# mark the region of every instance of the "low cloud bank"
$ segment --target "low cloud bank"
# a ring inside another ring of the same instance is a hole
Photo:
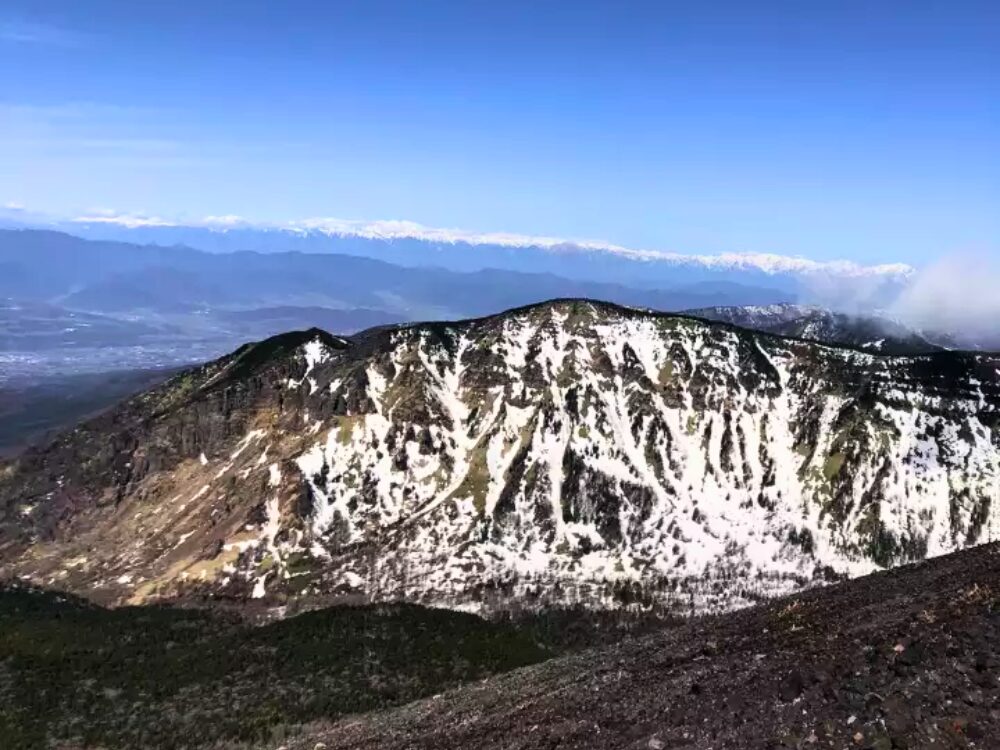
[[[802,303],[819,307],[850,315],[868,316],[878,310],[884,310],[898,298],[908,281],[905,276],[885,276],[849,277],[820,273],[809,275],[803,279],[800,297]]]
[[[893,316],[909,326],[931,332],[949,333],[968,343],[994,348],[1000,344],[1000,258],[968,254],[947,257],[918,271],[903,289],[889,309]]]

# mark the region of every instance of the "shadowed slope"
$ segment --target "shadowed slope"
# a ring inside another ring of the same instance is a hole
[[[314,727],[287,745],[292,750],[311,749],[318,740],[342,750],[501,748],[508,750],[541,750],[551,748],[637,750],[683,748],[688,750],[827,747],[896,748],[992,748],[1000,730],[1000,591],[1000,548],[995,543],[918,565],[867,577],[727,615],[697,619],[687,625],[524,669],[396,710],[346,720],[331,728]]]

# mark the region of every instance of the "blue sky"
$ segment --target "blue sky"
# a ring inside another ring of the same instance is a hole
[[[434,226],[599,239],[637,247],[686,252],[774,252],[828,259],[922,262],[950,253],[1000,253],[1000,5],[995,2],[574,2],[146,2],[6,0],[0,8],[0,202],[70,216],[99,208],[180,217],[232,214],[271,222],[323,215],[352,219],[407,219]]]

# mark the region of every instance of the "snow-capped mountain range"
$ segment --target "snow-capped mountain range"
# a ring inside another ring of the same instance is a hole
[[[748,331],[725,324],[580,300],[560,300],[475,320],[382,328],[346,340],[315,330],[269,338],[174,379],[0,467],[0,572],[118,602],[191,595],[256,599],[275,604],[336,598],[403,599],[477,609],[557,602],[609,607],[650,600],[684,612],[733,608],[775,594],[945,552],[991,539],[998,525],[1000,356],[948,352],[912,357],[891,357]]]
[[[209,216],[199,221],[186,224],[155,217],[98,214],[76,217],[71,221],[84,231],[99,226],[154,230],[206,230],[224,235],[229,233],[267,232],[302,237],[354,238],[390,242],[410,240],[439,245],[492,246],[511,248],[536,248],[553,251],[580,251],[603,252],[641,261],[660,261],[677,265],[701,266],[712,269],[753,270],[770,274],[785,273],[830,273],[849,276],[907,276],[914,270],[910,265],[900,263],[864,265],[849,261],[820,262],[803,257],[766,253],[689,254],[648,249],[638,249],[607,242],[499,232],[476,232],[459,229],[427,227],[416,222],[397,220],[362,221],[333,218],[312,218],[277,224],[258,223],[236,216]]]
[[[781,292],[794,292],[820,304],[849,300],[856,306],[883,304],[893,298],[915,273],[913,267],[903,263],[863,264],[845,260],[819,261],[804,257],[763,252],[731,252],[707,254],[627,247],[617,243],[502,232],[483,232],[430,227],[407,220],[360,221],[331,218],[314,218],[278,223],[258,222],[235,216],[213,216],[179,221],[158,216],[95,212],[69,218],[48,216],[21,209],[0,211],[0,223],[13,226],[55,229],[86,238],[168,246],[181,245],[211,252],[255,251],[265,253],[290,252],[347,254],[374,258],[406,266],[432,266],[463,272],[493,269],[554,274],[575,279],[658,288],[698,283],[735,283],[767,286]]]

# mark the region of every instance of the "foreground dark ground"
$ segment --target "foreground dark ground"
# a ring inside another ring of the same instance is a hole
[[[406,605],[330,608],[255,627],[232,612],[149,606],[106,610],[71,597],[16,586],[0,589],[0,748],[287,748],[427,748],[629,748],[706,750],[710,748],[997,748],[1000,725],[1000,545],[991,544],[928,562],[802,594],[749,610],[677,624],[646,617],[559,611],[498,624],[466,614]]]
[[[147,606],[106,609],[68,595],[10,584],[0,587],[0,750],[91,747],[110,748],[226,748],[250,742],[275,743],[307,722],[397,705],[495,674],[599,643],[621,640],[622,634],[666,626],[663,620],[652,615],[617,615],[565,610],[523,616],[509,622],[490,622],[470,614],[403,604],[331,607],[256,626],[252,610],[234,606],[218,609]]]
[[[811,592],[733,614],[702,619],[606,647],[548,661],[398,709],[353,718],[325,728],[316,726],[285,744],[291,750],[316,747],[320,741],[328,748],[518,748],[740,749],[745,748],[1000,748],[1000,546],[991,544],[929,562]]]
[[[0,749],[53,747],[168,748],[216,746],[217,742],[281,737],[287,724],[401,703],[496,672],[539,661],[551,654],[512,627],[488,623],[472,615],[405,605],[330,608],[262,626],[249,625],[230,614],[160,607],[136,607],[106,610],[47,592],[8,590],[0,593]]]

